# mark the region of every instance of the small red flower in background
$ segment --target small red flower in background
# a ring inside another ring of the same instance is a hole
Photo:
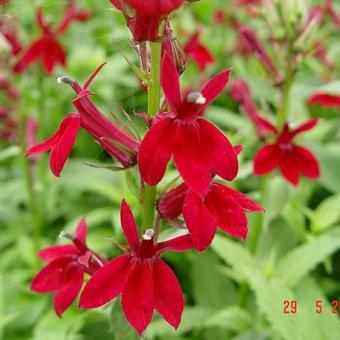
[[[48,74],[52,73],[55,67],[59,64],[62,66],[66,66],[66,54],[63,47],[58,40],[60,35],[67,29],[72,21],[83,21],[88,19],[90,15],[89,12],[81,11],[77,9],[72,0],[66,7],[64,17],[56,29],[54,29],[44,21],[43,15],[41,9],[38,9],[36,13],[36,22],[41,31],[42,36],[36,40],[32,42],[29,48],[25,52],[19,61],[14,67],[15,72],[20,73],[24,71],[32,64],[41,61],[43,67]]]
[[[59,177],[62,170],[69,156],[80,128],[80,117],[78,113],[71,113],[65,117],[55,134],[45,141],[39,144],[32,147],[27,151],[26,156],[33,156],[43,152],[50,151],[50,155],[49,159],[50,165],[51,170],[54,175]]]
[[[181,288],[176,277],[170,268],[159,256],[161,252],[168,251],[181,252],[192,248],[192,243],[189,235],[182,236],[163,242],[156,242],[153,229],[146,230],[141,241],[139,238],[137,226],[130,208],[123,199],[121,207],[121,225],[129,246],[128,253],[117,257],[106,264],[96,272],[86,285],[81,295],[79,306],[86,309],[99,307],[109,302],[122,293],[122,305],[123,311],[129,323],[141,334],[151,321],[155,309],[168,323],[177,328],[180,324],[184,303]]]
[[[200,37],[200,32],[196,32],[189,40],[184,47],[184,50],[189,57],[190,58],[196,63],[200,70],[201,71],[205,71],[205,70],[210,64],[214,64],[215,63],[215,59],[214,57],[207,47],[201,42]]]
[[[146,1],[142,0],[109,0],[118,10],[122,12],[126,19],[129,28],[133,34],[135,41],[156,41],[159,37],[158,32],[162,18],[177,9],[183,4],[183,0],[150,0]],[[128,12],[127,7],[134,10],[136,12],[133,16]]]
[[[293,141],[294,137],[300,134],[308,131],[314,128],[318,124],[318,119],[312,119],[295,129],[290,129],[289,125],[287,122],[280,133],[277,130],[277,138],[275,143],[273,144],[263,146],[256,155],[254,161],[254,175],[261,175],[269,173],[278,167],[286,180],[295,186],[297,186],[299,182],[299,176],[303,175],[304,176],[311,179],[317,179],[320,175],[319,163],[315,156],[306,148],[296,145]]]
[[[138,163],[141,175],[144,181],[150,185],[155,185],[160,182],[164,175],[168,163],[173,155],[175,166],[188,186],[198,193],[203,194],[207,192],[212,176],[216,174],[227,180],[234,179],[238,171],[238,159],[233,147],[227,138],[221,131],[202,116],[204,110],[211,102],[215,100],[224,89],[230,76],[230,70],[219,73],[204,86],[201,92],[192,92],[183,99],[181,95],[178,73],[170,58],[165,54],[162,66],[162,85],[165,96],[170,107],[170,112],[160,113],[144,138],[138,156]]]
[[[307,103],[310,105],[318,105],[328,108],[336,107],[334,108],[340,108],[340,96],[333,95],[324,93],[316,93],[309,98]]]
[[[45,293],[54,292],[54,307],[56,314],[60,317],[76,298],[81,289],[83,282],[85,273],[92,275],[103,265],[104,260],[99,257],[89,249],[86,244],[87,230],[87,226],[84,218],[78,225],[75,236],[62,232],[61,236],[71,239],[74,244],[55,246],[47,248],[40,251],[39,255],[41,259],[49,263],[33,278],[31,286],[32,291],[39,293]]]
[[[250,199],[245,195],[225,185],[216,182],[212,182],[206,195],[201,197],[191,190],[184,184],[183,184],[164,194],[158,203],[158,210],[163,218],[173,220],[183,213],[184,220],[189,231],[195,248],[199,251],[205,250],[211,243],[216,233],[218,227],[227,233],[235,237],[246,239],[248,231],[247,224],[247,218],[245,212],[258,211],[263,211],[263,208]]]
[[[17,29],[17,20],[10,17],[11,18],[9,18],[4,15],[0,17],[0,34],[2,34],[11,46],[11,52],[13,56],[17,56],[22,50],[22,46],[18,38]]]

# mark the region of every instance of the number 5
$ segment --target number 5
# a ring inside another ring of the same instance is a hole
[[[321,300],[317,300],[316,302],[315,300],[316,312],[317,314],[321,314],[322,312],[322,302]]]

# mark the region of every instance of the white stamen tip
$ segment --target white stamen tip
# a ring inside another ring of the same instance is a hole
[[[147,240],[148,241],[152,239],[155,234],[155,233],[154,229],[147,229],[143,235],[143,237],[142,235],[143,240]]]
[[[64,238],[68,239],[72,241],[74,240],[74,236],[70,233],[65,231],[61,231],[59,235],[59,238]]]
[[[201,94],[203,93],[197,92],[191,92],[187,97],[188,102],[193,102],[197,104],[202,105],[206,103],[206,98]]]

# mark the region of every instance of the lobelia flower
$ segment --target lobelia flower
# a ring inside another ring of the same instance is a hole
[[[109,0],[118,10],[122,12],[126,19],[129,28],[133,34],[135,41],[156,41],[159,37],[159,29],[162,19],[181,6],[184,0],[150,0],[146,1],[142,0]],[[128,9],[132,9],[135,13],[132,17],[128,10]]]
[[[41,9],[39,8],[36,13],[36,21],[39,28],[41,30],[42,36],[31,43],[30,47],[26,50],[20,60],[14,67],[15,72],[20,73],[24,71],[32,64],[40,61],[48,74],[52,73],[57,64],[64,66],[66,65],[66,54],[63,47],[59,41],[59,36],[68,28],[72,21],[86,21],[90,16],[88,12],[81,11],[76,8],[72,0],[66,7],[64,16],[57,28],[53,29],[50,25],[45,22]]]
[[[333,95],[324,93],[315,93],[308,99],[307,103],[310,105],[320,105],[324,107],[329,108],[335,107],[336,108],[340,108],[340,96]]]
[[[130,208],[123,199],[121,206],[121,225],[129,246],[128,253],[117,257],[107,263],[93,275],[86,285],[81,295],[79,306],[86,309],[101,307],[122,293],[121,305],[126,318],[140,335],[151,321],[155,310],[170,324],[175,328],[179,326],[184,305],[183,295],[178,280],[168,265],[158,256],[165,251],[181,252],[192,248],[192,243],[189,235],[182,236],[163,242],[156,241],[153,229],[147,229],[140,240],[136,223]]]
[[[262,138],[271,133],[276,133],[276,128],[270,123],[265,119],[261,118],[259,114],[255,103],[252,98],[250,90],[246,82],[241,79],[235,79],[232,83],[230,87],[230,94],[231,98],[242,106],[245,113],[254,125],[260,138]]]
[[[85,273],[92,275],[106,262],[86,246],[87,228],[86,222],[83,218],[78,225],[75,236],[64,232],[59,235],[65,237],[71,240],[73,244],[54,246],[43,249],[39,253],[39,257],[43,260],[48,262],[46,266],[42,268],[40,272],[33,278],[31,286],[32,291],[39,293],[54,293],[54,307],[56,314],[60,317],[67,310],[77,297],[82,287]]]
[[[6,16],[2,16],[1,18],[0,16],[0,34],[2,34],[9,44],[11,48],[11,52],[12,56],[17,56],[22,50],[22,46],[18,38],[16,23],[16,20],[11,17],[10,18],[6,18]]]
[[[237,156],[232,145],[220,130],[202,116],[205,109],[224,90],[230,75],[230,70],[219,73],[204,86],[200,92],[193,92],[182,98],[180,90],[179,78],[176,68],[169,57],[165,54],[162,65],[162,87],[171,111],[158,114],[142,142],[138,156],[139,169],[143,180],[150,185],[156,185],[162,179],[169,161],[173,157],[176,168],[188,186],[198,193],[204,194],[208,189],[212,176],[216,174],[227,180],[231,180],[236,177],[238,170],[238,163]]]
[[[78,95],[73,102],[78,111],[70,114],[65,117],[56,133],[45,141],[29,149],[25,155],[32,156],[42,152],[50,151],[50,167],[53,174],[59,177],[70,154],[80,127],[84,129],[99,142],[106,151],[126,168],[133,166],[136,162],[136,154],[139,148],[139,141],[138,141],[123,131],[119,129],[107,118],[99,111],[88,97],[92,92],[87,89],[96,75],[105,64],[101,64],[88,79],[82,88],[77,82],[66,77],[59,78],[59,81],[71,85]]]
[[[184,50],[189,57],[190,58],[194,61],[202,72],[211,64],[215,64],[215,59],[214,57],[207,47],[201,42],[200,37],[200,32],[197,31],[189,40],[184,47]]]
[[[211,243],[216,233],[218,227],[226,233],[239,238],[246,239],[248,233],[246,212],[263,211],[263,208],[250,199],[245,195],[221,183],[212,182],[206,195],[202,197],[198,195],[187,187],[184,183],[163,195],[157,204],[157,208],[162,217],[171,220],[177,219],[182,212],[184,220],[189,231],[195,248],[199,251],[205,250]]]
[[[293,140],[295,136],[313,129],[317,124],[319,119],[312,119],[295,129],[291,129],[288,123],[285,124],[281,132],[277,131],[275,143],[263,146],[256,155],[254,161],[254,175],[263,175],[271,172],[276,168],[280,169],[281,173],[285,178],[289,182],[295,186],[297,186],[299,182],[299,176],[303,175],[304,176],[311,179],[317,179],[320,175],[319,163],[315,156],[306,148],[295,144]]]

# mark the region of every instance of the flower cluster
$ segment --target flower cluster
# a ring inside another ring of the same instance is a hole
[[[57,81],[70,85],[76,94],[73,104],[76,110],[64,118],[55,134],[43,142],[32,147],[26,152],[29,157],[45,151],[50,151],[50,168],[55,177],[60,175],[68,158],[80,128],[86,130],[124,169],[137,165],[142,185],[144,212],[151,216],[143,226],[143,231],[139,232],[132,211],[124,199],[121,205],[121,224],[127,243],[124,254],[108,261],[90,249],[86,243],[87,230],[85,220],[81,221],[74,236],[67,233],[60,234],[71,240],[73,244],[48,248],[41,251],[40,256],[47,264],[32,281],[32,290],[41,293],[54,292],[54,309],[60,317],[80,293],[79,307],[86,309],[101,307],[120,295],[123,312],[131,325],[141,334],[151,321],[155,309],[173,328],[179,326],[184,305],[184,299],[178,280],[170,268],[159,256],[165,252],[182,252],[194,248],[199,251],[207,249],[213,240],[218,228],[234,237],[245,239],[248,231],[246,212],[261,212],[263,208],[245,195],[225,184],[221,180],[231,181],[235,179],[239,171],[238,156],[243,147],[232,145],[228,138],[212,123],[205,116],[206,109],[225,89],[231,73],[229,69],[222,71],[209,80],[199,90],[181,91],[179,76],[181,71],[171,39],[172,33],[166,17],[183,4],[182,0],[151,0],[147,2],[139,0],[111,0],[112,4],[123,13],[134,38],[133,44],[142,43],[151,50],[141,56],[141,71],[145,73],[149,95],[149,114],[145,119],[148,130],[141,141],[120,125],[115,125],[97,108],[90,98],[93,93],[88,89],[91,83],[104,64],[98,67],[83,86],[68,77],[61,77]],[[196,33],[185,47],[186,52],[197,62],[201,70],[215,60],[200,42]],[[182,180],[181,184],[170,188],[167,192],[157,193],[156,185],[162,181],[171,159]],[[179,225],[185,234],[163,241],[158,241],[162,225],[165,221]],[[40,26],[57,47],[55,36],[42,21],[41,12],[37,12]],[[166,101],[161,105],[159,94],[160,88],[155,88],[155,79],[158,79]],[[148,202],[150,190],[156,192],[156,198]],[[155,66],[155,45],[157,46],[159,65]],[[33,50],[42,51],[41,46],[44,36]],[[92,276],[82,289],[85,274]],[[45,65],[51,72],[52,66],[45,59]],[[156,110],[150,108],[156,102]],[[159,217],[153,219],[156,210]],[[19,65],[28,65],[21,61]],[[157,68],[161,71],[155,74]]]

